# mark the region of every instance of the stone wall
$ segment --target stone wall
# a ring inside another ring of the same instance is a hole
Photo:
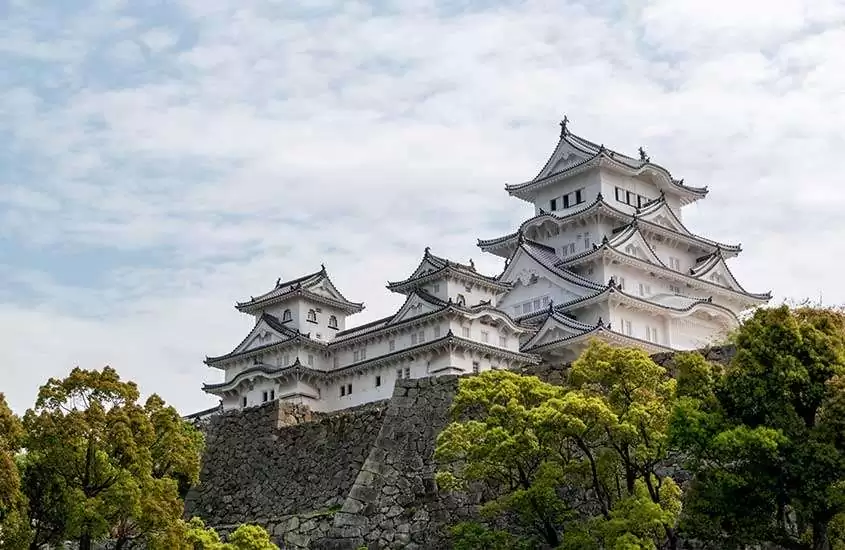
[[[299,408],[273,404],[240,412],[227,413],[214,419],[209,427],[200,485],[186,501],[187,515],[197,515],[224,533],[244,521],[265,526],[282,549],[355,550],[366,545],[370,550],[403,549],[437,550],[448,547],[443,537],[448,525],[474,515],[480,495],[449,494],[438,492],[434,480],[436,465],[432,458],[437,435],[449,421],[449,409],[458,386],[458,376],[397,381],[391,400],[328,414],[317,414]],[[525,371],[551,383],[563,383],[567,366],[539,365]],[[701,351],[708,360],[726,364],[734,354],[731,347],[717,347]],[[672,354],[654,355],[655,361],[672,371]]]
[[[383,422],[386,409],[386,402],[374,403],[334,414],[316,414],[302,408],[272,402],[260,407],[226,413],[214,418],[206,431],[206,446],[199,486],[193,489],[186,500],[186,516],[199,516],[224,534],[243,522],[257,523],[268,529],[275,540],[286,548],[307,548],[312,539],[323,536],[330,526],[334,512],[342,505],[372,448]]]

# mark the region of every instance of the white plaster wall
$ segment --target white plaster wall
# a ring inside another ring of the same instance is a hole
[[[633,213],[635,208],[616,200],[616,195],[615,188],[619,187],[650,199],[655,199],[659,197],[660,191],[657,186],[640,178],[636,178],[619,174],[603,169],[601,172],[601,189],[606,201],[618,209],[626,212]]]
[[[519,338],[507,326],[495,327],[483,322],[479,320],[463,319],[463,320],[456,319],[451,321],[450,326],[454,334],[459,337],[467,338],[495,347],[515,351],[519,351]],[[482,332],[488,333],[488,341],[484,343]],[[469,338],[465,334],[463,328],[469,328]],[[500,338],[505,338],[505,346],[501,345]]]
[[[688,350],[699,349],[710,344],[718,343],[725,337],[725,332],[724,328],[717,324],[712,322],[690,316],[690,317],[669,320],[670,332],[670,336],[672,340],[672,347],[683,350]]]
[[[466,306],[469,307],[479,304],[480,302],[490,300],[492,305],[496,305],[497,295],[488,289],[472,283],[461,281],[451,278],[441,282],[441,288],[446,290],[447,294],[444,296],[437,296],[447,301],[450,298],[457,303],[459,294],[464,296]]]
[[[688,273],[690,268],[694,265],[698,256],[703,254],[703,251],[693,252],[680,248],[670,246],[662,242],[658,242],[651,238],[647,240],[658,256],[667,266],[671,265],[669,258],[674,257],[678,259],[680,263],[680,272],[684,273]]]
[[[539,277],[536,283],[529,285],[524,285],[519,282],[517,282],[515,287],[506,294],[501,300],[498,307],[513,317],[524,315],[522,306],[531,300],[531,312],[536,310],[534,300],[539,298],[540,302],[540,310],[549,305],[544,304],[543,298],[547,296],[556,304],[561,304],[581,296],[555,284],[549,279],[545,277]],[[519,307],[519,313],[515,312],[517,307]]]
[[[649,313],[648,312],[630,309],[623,306],[616,305],[610,308],[610,313],[612,329],[617,332],[628,335],[625,325],[622,321],[628,321],[631,325],[631,331],[630,336],[654,342],[654,340],[647,338],[647,331],[646,326],[658,329],[658,338],[655,343],[667,346],[671,345],[670,341],[668,320],[666,317]]]
[[[540,208],[548,213],[551,209],[550,202],[552,198],[559,198],[578,189],[584,188],[582,192],[584,201],[582,204],[564,210],[560,204],[555,212],[559,215],[564,215],[568,212],[590,203],[595,200],[601,188],[601,182],[598,174],[598,170],[591,170],[574,176],[548,186],[538,191],[534,201],[535,207],[535,215],[540,215]]]

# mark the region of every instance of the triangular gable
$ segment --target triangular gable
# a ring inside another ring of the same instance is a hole
[[[620,233],[609,242],[609,246],[622,253],[659,266],[666,267],[651,247],[636,225],[632,224],[625,230]]]
[[[748,293],[738,282],[730,270],[721,254],[714,254],[710,259],[704,262],[697,268],[693,268],[691,275],[697,279],[702,280],[746,294]]]
[[[414,317],[427,314],[442,309],[442,305],[436,304],[431,301],[425,299],[417,293],[411,293],[402,306],[386,325],[392,325]]]
[[[524,349],[529,349],[552,342],[586,333],[595,328],[559,315],[549,315],[537,331],[522,347]]]
[[[639,218],[654,224],[688,236],[695,237],[683,224],[677,216],[668,205],[664,199],[660,199],[646,207],[640,213]]]
[[[534,180],[542,179],[565,170],[588,159],[589,157],[574,147],[563,138],[558,143],[550,158],[535,178]]]
[[[266,319],[261,318],[246,337],[230,354],[236,354],[293,339],[291,335],[276,329]]]
[[[339,302],[349,302],[337,289],[327,275],[324,274],[311,280],[303,287],[310,292]]]
[[[592,293],[604,287],[596,283],[591,282],[561,268],[553,267],[554,258],[548,258],[548,263],[543,261],[537,256],[529,253],[524,246],[520,246],[511,257],[506,268],[499,279],[503,282],[512,284],[516,287],[534,285],[540,278],[548,280],[551,284],[560,289],[565,296],[570,296],[574,299],[580,298]],[[507,297],[513,295],[513,290],[499,302],[499,309],[506,309],[501,306],[507,302]]]

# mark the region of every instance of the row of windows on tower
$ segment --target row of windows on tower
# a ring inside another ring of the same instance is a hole
[[[645,340],[655,343],[660,343],[659,329],[656,327],[648,325],[645,328]],[[621,332],[628,336],[634,336],[633,326],[630,320],[622,319],[621,322]]]
[[[588,232],[583,234],[577,234],[574,242],[571,242],[563,245],[561,249],[561,255],[565,257],[569,255],[575,254],[580,243],[583,243],[583,250],[585,251],[589,250],[592,243],[591,234]]]
[[[262,403],[266,403],[266,402],[275,400],[275,389],[270,389],[272,390],[262,392]],[[242,406],[247,408],[248,402],[247,397],[243,395],[242,400]]]
[[[556,211],[560,209],[567,209],[571,207],[585,202],[584,194],[584,189],[582,188],[559,197],[554,198],[550,200],[550,211]]]
[[[652,200],[647,197],[624,189],[620,187],[615,187],[615,196],[616,200],[625,204],[638,208],[640,208]]]
[[[309,322],[316,323],[318,322],[317,314],[317,310],[313,309],[309,309],[306,320]],[[336,315],[330,315],[328,321],[328,328],[338,329],[338,321]],[[290,309],[287,309],[283,311],[282,322],[287,322],[292,320],[292,313]]]

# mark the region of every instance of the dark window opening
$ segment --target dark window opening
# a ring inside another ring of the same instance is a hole
[[[329,318],[328,325],[329,328],[333,328],[334,329],[338,328],[338,324],[337,317],[333,315],[332,314]]]
[[[582,197],[582,189],[581,191],[580,189],[575,191],[575,204],[580,204],[584,201]]]
[[[381,376],[378,376],[378,374],[375,378],[375,385],[376,387],[380,387],[381,385]]]
[[[347,386],[347,394],[350,395],[351,395],[352,391],[352,385],[350,382]]]
[[[290,309],[286,309],[283,313],[283,317],[282,320],[283,322],[290,321],[292,318],[292,314]]]
[[[615,187],[615,196],[617,201],[621,202],[625,202],[625,193],[623,189],[619,187]]]
[[[271,390],[270,393],[270,401],[275,400],[275,390]]]
[[[568,194],[563,196],[563,205],[565,209],[568,208],[569,208],[570,204],[570,199],[569,201],[570,195]]]
[[[262,394],[262,402],[267,402],[268,400],[268,392],[266,391],[265,390]]]
[[[550,209],[553,211],[557,210],[557,199],[555,198],[556,199],[551,199],[550,204]]]
[[[244,396],[242,399],[242,406],[245,407],[247,406],[247,397]]]
[[[342,397],[346,395],[346,388],[343,384],[340,388],[340,396]]]

